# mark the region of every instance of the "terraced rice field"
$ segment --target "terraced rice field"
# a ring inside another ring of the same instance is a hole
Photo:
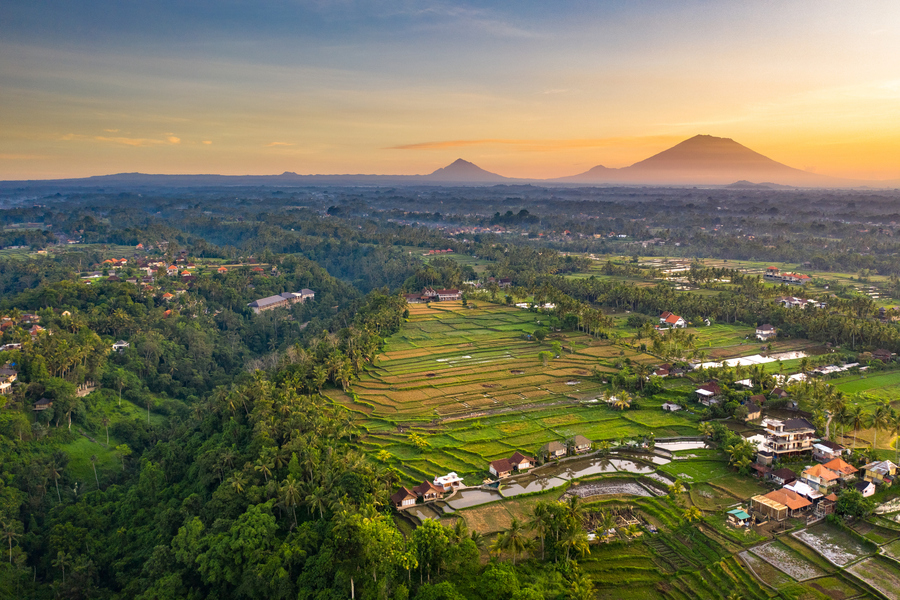
[[[752,548],[751,552],[782,571],[797,581],[802,581],[825,575],[825,572],[807,560],[800,554],[778,540]]]
[[[659,409],[663,402],[688,392],[669,392],[664,399],[641,400],[639,409],[618,412],[596,400],[606,388],[599,378],[592,376],[594,370],[613,372],[620,361],[657,362],[653,357],[609,341],[598,341],[578,332],[555,333],[542,344],[525,339],[548,317],[517,308],[480,302],[477,309],[465,308],[458,302],[410,305],[410,319],[397,334],[389,338],[375,365],[365,371],[348,394],[335,389],[327,395],[355,413],[355,422],[366,431],[360,443],[373,454],[385,449],[391,456],[390,464],[404,472],[413,483],[451,471],[472,475],[471,483],[479,483],[490,461],[509,456],[517,450],[534,457],[543,444],[581,434],[593,440],[618,440],[653,431],[657,436],[690,435],[696,433],[696,417],[686,412],[668,413]],[[544,366],[537,353],[551,349],[550,341],[559,341],[565,350]],[[409,442],[410,431],[423,436],[430,446],[421,452]]]
[[[874,553],[875,549],[874,545],[864,544],[849,534],[831,525],[823,524],[791,534],[814,550],[833,564],[843,567],[860,558]]]
[[[880,592],[886,597],[892,600],[900,600],[900,568],[896,563],[880,557],[873,557],[850,566],[847,570]]]

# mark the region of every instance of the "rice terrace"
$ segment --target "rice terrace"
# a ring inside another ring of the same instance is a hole
[[[533,456],[543,444],[580,434],[592,439],[619,440],[653,432],[660,437],[697,434],[697,419],[686,413],[664,413],[658,408],[664,400],[641,401],[646,410],[619,412],[609,410],[602,397],[605,386],[593,373],[613,372],[625,360],[648,363],[657,359],[632,349],[576,332],[552,335],[547,341],[559,341],[563,352],[544,365],[537,355],[550,346],[526,339],[548,319],[547,315],[479,301],[476,307],[464,307],[458,302],[409,305],[410,316],[402,331],[389,339],[375,366],[364,373],[349,394],[333,391],[333,398],[353,410],[367,434],[363,441],[373,451],[387,450],[413,481],[452,471],[468,475],[483,474],[488,463],[518,450]],[[409,432],[417,432],[426,438],[429,448],[420,452],[408,440]],[[481,477],[473,476],[471,483],[480,483]]]

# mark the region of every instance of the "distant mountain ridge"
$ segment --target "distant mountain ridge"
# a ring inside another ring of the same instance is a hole
[[[559,178],[554,181],[577,183],[640,183],[684,185],[689,184],[726,185],[739,181],[763,181],[786,185],[815,186],[841,185],[840,181],[787,166],[754,151],[730,139],[706,135],[697,135],[655,155],[627,167],[616,169],[598,166],[582,174]]]
[[[342,186],[461,185],[522,184],[543,185],[704,185],[727,186],[737,189],[761,189],[785,186],[814,187],[896,187],[898,181],[868,182],[833,178],[793,168],[773,160],[730,139],[706,135],[697,135],[646,159],[624,168],[611,168],[599,165],[577,175],[543,180],[505,177],[488,171],[462,158],[427,175],[380,175],[368,174],[300,175],[289,171],[278,175],[175,175],[127,173],[72,179],[0,182],[3,189],[64,186],[105,188],[138,187],[309,186],[332,185]]]

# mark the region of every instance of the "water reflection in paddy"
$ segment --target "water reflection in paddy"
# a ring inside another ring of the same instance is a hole
[[[420,521],[424,521],[426,519],[435,519],[439,518],[439,514],[431,507],[426,505],[415,505],[405,510],[409,515],[417,517]]]
[[[682,441],[678,442],[657,443],[655,447],[673,452],[683,450],[702,449],[706,447],[706,443],[703,441]]]
[[[565,479],[554,477],[538,477],[527,479],[523,478],[503,485],[502,492],[505,497],[514,496],[525,493],[537,492],[555,488],[561,486],[566,483]]]
[[[502,498],[499,492],[477,489],[466,489],[458,492],[450,499],[446,501],[448,506],[456,510],[490,502]]]

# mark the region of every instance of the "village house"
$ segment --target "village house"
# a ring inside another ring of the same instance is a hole
[[[762,341],[766,341],[773,338],[777,337],[777,331],[772,325],[768,324],[757,326],[756,331],[756,336],[758,340]]]
[[[780,399],[784,399],[789,397],[789,395],[786,391],[779,387],[775,387],[769,394],[770,398]]]
[[[734,509],[727,512],[729,525],[737,526],[749,526],[752,517],[742,509],[738,508],[739,509]]]
[[[568,445],[574,455],[581,454],[591,451],[592,441],[580,434],[575,436],[568,441]]]
[[[130,343],[122,340],[119,340],[112,345],[112,350],[121,354],[126,348],[130,347]]]
[[[510,476],[513,470],[513,466],[508,459],[500,459],[491,462],[489,466],[489,472],[496,477],[503,478]]]
[[[676,412],[682,409],[680,405],[672,403],[667,402],[661,406],[662,410],[668,412]]]
[[[801,473],[801,480],[812,488],[824,494],[828,493],[831,488],[839,481],[840,477],[838,474],[821,464],[817,464],[807,468]]]
[[[892,362],[895,355],[889,351],[884,349],[878,349],[872,352],[872,359],[882,361],[883,363],[887,363]]]
[[[436,500],[441,498],[444,492],[442,488],[440,488],[427,481],[423,481],[423,483],[418,486],[414,487],[412,491],[419,497],[420,497],[426,502]]]
[[[668,311],[664,311],[659,318],[660,327],[679,328],[685,328],[687,325],[685,319]]]
[[[286,307],[299,302],[305,302],[314,299],[315,293],[309,289],[305,288],[298,292],[287,292],[277,295],[255,300],[247,305],[257,314],[266,311]]]
[[[823,464],[824,467],[837,474],[841,483],[845,484],[856,478],[857,469],[840,458],[836,458]]]
[[[875,494],[876,490],[876,486],[870,481],[859,481],[854,484],[854,488],[861,493],[863,497],[869,497]]]
[[[840,458],[845,451],[843,446],[827,440],[820,440],[814,443],[812,447],[813,458],[820,462],[827,462],[836,458]]]
[[[763,464],[770,464],[773,459],[796,455],[811,451],[813,440],[816,436],[815,428],[806,419],[793,419],[781,420],[773,418],[764,418],[761,424],[766,437],[765,441],[760,447],[759,453],[763,458],[767,458],[769,462],[757,459]]]
[[[779,485],[783,486],[791,483],[797,479],[796,474],[791,469],[785,468],[781,468],[772,472],[770,476],[771,481]]]
[[[705,406],[710,406],[719,402],[722,391],[720,387],[716,381],[711,381],[696,389],[695,392],[698,401]]]
[[[416,494],[404,487],[402,487],[390,497],[390,501],[395,508],[402,509],[415,505],[417,498]]]
[[[897,473],[898,466],[889,460],[883,461],[874,461],[862,467],[864,474],[863,479],[878,485],[882,485],[891,486],[894,479]]]
[[[747,414],[744,421],[751,421],[756,420],[761,418],[762,414],[762,410],[759,405],[752,401],[754,397],[751,397],[750,401],[743,405],[747,408]]]
[[[547,459],[566,457],[567,449],[565,445],[557,441],[552,441],[541,448],[541,455]]]
[[[525,455],[517,451],[516,451],[509,460],[510,464],[513,466],[514,470],[520,472],[525,471],[533,467],[535,463],[534,458]]]
[[[456,472],[451,472],[444,476],[435,477],[432,484],[446,492],[453,491],[463,486],[463,480],[458,476]]]
[[[50,399],[45,398],[41,398],[35,402],[33,406],[33,410],[38,412],[46,410],[52,407],[53,403]]]
[[[751,511],[755,511],[767,519],[773,519],[779,522],[793,516],[798,516],[812,505],[812,502],[793,491],[783,488],[764,495],[754,496],[751,500]]]

